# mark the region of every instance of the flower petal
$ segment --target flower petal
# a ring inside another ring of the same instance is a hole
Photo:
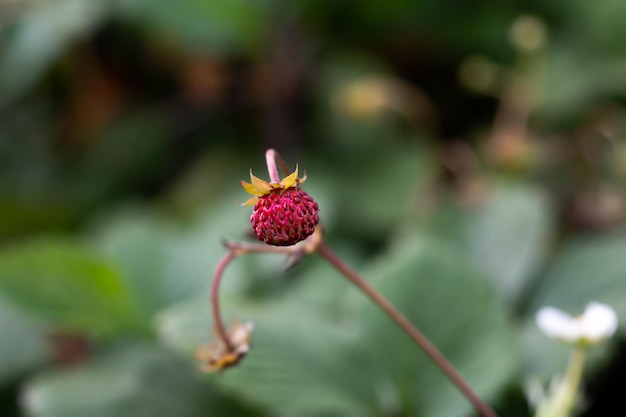
[[[609,306],[596,302],[592,302],[587,305],[581,320],[584,336],[591,342],[596,342],[611,337],[615,332],[617,328],[618,322],[617,316],[614,310]]]
[[[297,164],[295,170],[293,173],[281,180],[280,184],[284,189],[291,188],[297,186],[298,182],[298,166]]]
[[[552,338],[559,339],[568,342],[577,342],[581,337],[581,332],[579,326],[573,318],[560,310],[553,307],[543,307],[536,313],[536,320],[537,324],[544,334]]]

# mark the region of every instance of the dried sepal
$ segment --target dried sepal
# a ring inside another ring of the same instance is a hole
[[[251,168],[250,170],[250,177],[252,185],[258,190],[262,193],[261,195],[269,193],[272,189],[272,185],[269,183],[253,175]]]
[[[254,196],[256,197],[252,197],[245,202],[241,204],[243,205],[241,206],[249,206],[254,205],[258,202],[259,198],[259,197]]]
[[[296,165],[296,168],[294,172],[288,176],[281,180],[280,184],[281,188],[285,189],[293,187],[296,187],[299,183],[297,176],[298,176],[298,165]]]
[[[277,191],[279,192],[293,188],[297,188],[302,183],[306,180],[306,175],[302,178],[298,178],[298,166],[296,165],[295,171],[291,174],[284,178],[278,183],[269,183],[253,175],[250,169],[250,175],[251,183],[241,180],[240,182],[245,191],[257,197],[261,197],[269,194],[273,191]],[[250,205],[256,203],[256,200],[251,199],[241,205]]]
[[[232,324],[228,334],[229,339],[232,349],[227,346],[222,339],[218,337],[215,341],[206,346],[200,347],[196,352],[196,358],[201,362],[200,369],[205,372],[221,372],[234,366],[238,365],[245,356],[250,351],[250,335],[254,326],[252,322],[247,322],[242,324],[235,320]]]
[[[261,196],[265,194],[252,184],[244,181],[245,180],[241,180],[240,183],[244,189],[247,193],[257,196]]]

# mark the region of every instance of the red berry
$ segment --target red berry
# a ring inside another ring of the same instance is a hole
[[[319,221],[318,213],[319,209],[318,204],[305,192],[298,188],[289,188],[285,190],[273,190],[268,195],[259,196],[250,219],[254,230],[258,238],[270,245],[281,246],[289,246],[304,240],[313,233]]]

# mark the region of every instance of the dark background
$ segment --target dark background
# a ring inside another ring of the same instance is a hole
[[[326,265],[313,256],[285,274],[283,261],[267,255],[236,260],[223,287],[226,316],[255,320],[254,349],[240,368],[222,377],[203,376],[194,368],[193,350],[212,335],[207,294],[213,269],[224,252],[221,239],[246,240],[250,209],[238,206],[248,198],[238,184],[252,169],[265,180],[264,151],[272,147],[309,175],[304,188],[319,202],[326,239],[346,261],[379,286],[438,345],[503,416],[533,415],[532,389],[564,371],[569,349],[539,334],[533,318],[538,307],[551,304],[577,315],[593,299],[613,306],[623,321],[626,317],[626,187],[626,3],[619,0],[434,1],[192,0],[0,0],[0,416],[116,416],[451,416],[472,415],[466,403],[412,345]],[[623,333],[591,351],[580,410],[585,416],[621,415],[625,351]]]

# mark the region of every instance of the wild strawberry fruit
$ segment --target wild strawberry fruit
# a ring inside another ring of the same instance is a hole
[[[300,184],[304,182],[306,177],[298,178],[298,166],[296,170],[278,183],[269,183],[256,177],[250,172],[251,183],[240,181],[246,191],[254,196],[242,205],[255,205],[250,219],[257,238],[270,245],[281,246],[289,246],[304,240],[314,232],[316,226],[319,222],[318,205],[306,192],[300,189]]]

